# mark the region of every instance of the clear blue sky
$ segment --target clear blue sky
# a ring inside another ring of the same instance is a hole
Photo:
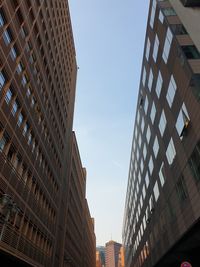
[[[111,239],[121,242],[123,216],[130,155],[135,112],[139,83],[146,27],[147,13],[149,4],[148,0],[137,1],[131,0],[69,0],[77,58],[77,63],[80,68],[78,72],[74,127],[76,133],[83,165],[87,170],[87,196],[89,203],[91,214],[95,219],[95,228],[97,240],[97,245],[103,245]]]

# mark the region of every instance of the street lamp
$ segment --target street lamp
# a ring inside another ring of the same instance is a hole
[[[9,221],[10,217],[16,215],[19,211],[19,207],[18,209],[17,205],[8,194],[3,194],[1,198],[0,199],[0,203],[2,207],[2,210],[6,210],[5,217],[3,220],[3,224],[2,229],[0,235],[0,241],[2,240],[6,227]]]

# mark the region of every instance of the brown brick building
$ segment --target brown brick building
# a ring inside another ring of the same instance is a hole
[[[2,0],[0,4],[0,253],[1,263],[5,266],[65,266],[67,262],[65,245],[69,247],[71,241],[65,239],[70,231],[77,237],[76,243],[79,244],[79,237],[74,228],[69,223],[79,216],[79,211],[74,211],[71,207],[70,190],[77,190],[73,188],[69,189],[71,174],[75,171],[71,165],[72,151],[74,151],[74,138],[72,132],[77,66],[68,4],[67,0]],[[74,195],[74,201],[81,202],[81,212],[85,207],[85,180],[82,169],[80,169],[81,174],[72,179],[75,184],[77,178],[82,183]],[[89,221],[88,215],[86,211],[81,219]],[[73,251],[71,255],[77,263],[77,254]],[[78,161],[77,168],[82,168]],[[76,263],[77,267],[84,266]]]
[[[141,79],[139,91],[133,139],[126,199],[123,233],[123,240],[125,247],[126,267],[175,267],[180,266],[182,262],[187,261],[191,263],[193,267],[199,267],[199,256],[200,244],[199,240],[200,232],[200,126],[200,25],[200,1],[182,0],[159,1],[153,0],[150,5],[146,36]]]

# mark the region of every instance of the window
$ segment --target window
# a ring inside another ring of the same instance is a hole
[[[159,191],[158,183],[156,180],[156,182],[153,189],[155,199],[156,203],[158,199],[160,194]]]
[[[149,143],[151,135],[150,127],[148,125],[146,136],[147,142]]]
[[[13,61],[15,61],[15,60],[17,57],[17,51],[15,47],[13,46],[10,51],[10,55]]]
[[[165,114],[164,109],[161,114],[159,125],[159,128],[161,136],[163,136],[166,126],[166,122],[167,123]]]
[[[1,71],[0,74],[0,91],[1,91],[4,85],[6,80],[4,75]]]
[[[146,158],[147,154],[147,150],[146,143],[144,143],[143,151],[143,155],[144,161]]]
[[[162,10],[165,16],[176,16],[177,15],[175,11],[172,7],[168,7],[170,8],[163,8]]]
[[[154,43],[153,56],[154,61],[156,62],[158,53],[159,45],[159,40],[157,34],[156,34]]]
[[[164,19],[164,17],[162,11],[160,9],[159,16],[159,20],[163,25]]]
[[[196,47],[193,45],[190,45],[186,46],[182,46],[182,49],[187,59],[200,59],[200,54]]]
[[[159,175],[161,186],[163,186],[165,182],[166,178],[164,167],[164,161],[161,165],[159,172]]]
[[[7,31],[9,30],[5,30],[3,34],[3,38],[6,45],[9,45],[11,42],[11,36],[9,32]]]
[[[28,130],[28,125],[29,124],[25,123],[23,131],[23,135],[25,136]]]
[[[25,86],[27,83],[27,78],[25,74],[22,76],[22,81],[21,81],[23,86]]]
[[[19,64],[17,66],[16,70],[18,74],[19,75],[23,70],[23,66],[21,62],[19,62]]]
[[[20,127],[23,121],[23,117],[22,113],[19,113],[17,125]]]
[[[172,24],[171,27],[172,30],[175,35],[183,35],[187,34],[187,32],[185,28],[182,24]]]
[[[8,89],[6,95],[5,96],[5,100],[8,105],[12,97],[12,93],[10,89]]]
[[[0,13],[0,28],[4,26],[5,25],[5,21],[4,17],[2,13]]]
[[[173,76],[172,74],[171,77],[169,84],[166,98],[167,98],[168,103],[171,109],[173,102],[176,91],[177,86]]]
[[[155,158],[157,158],[158,153],[159,149],[159,145],[157,136],[156,135],[154,142],[153,149]]]
[[[2,152],[5,146],[6,142],[6,140],[4,136],[2,136],[0,140],[0,152]]]
[[[162,57],[165,63],[167,63],[170,51],[172,41],[173,37],[172,33],[169,27],[168,27],[166,35],[166,39],[165,40],[163,52]]]
[[[32,140],[32,134],[30,133],[28,137],[28,145],[30,145]]]
[[[144,118],[142,118],[141,125],[141,129],[142,133],[143,133],[145,125]]]
[[[200,98],[200,74],[193,74],[190,84],[191,88],[192,86],[192,91],[194,95],[199,102]]]
[[[153,0],[152,3],[151,13],[150,20],[150,24],[151,28],[153,28],[155,16],[156,8],[156,0]]]
[[[174,144],[172,137],[167,148],[166,153],[167,159],[170,166],[173,162],[176,155],[176,152]]]
[[[156,108],[154,103],[153,101],[152,105],[150,117],[151,117],[152,124],[154,124],[155,117],[156,113]]]
[[[31,91],[29,87],[28,86],[26,94],[28,98],[30,97],[31,93]]]
[[[13,106],[11,111],[14,117],[14,115],[15,115],[17,111],[19,106],[17,101],[16,100],[13,104]]]
[[[161,72],[159,71],[156,85],[156,93],[159,99],[161,91],[163,83],[163,80]]]
[[[150,91],[151,91],[153,80],[153,73],[151,68],[149,74],[148,87]]]
[[[144,66],[143,71],[142,82],[144,87],[145,87],[146,77],[146,68]]]
[[[200,142],[198,142],[198,143],[193,151],[189,160],[189,165],[192,172],[193,176],[198,183],[200,180]]]
[[[146,47],[146,54],[145,54],[147,61],[149,60],[150,46],[150,41],[148,37]]]
[[[149,171],[151,176],[153,171],[154,165],[153,160],[151,155],[149,162]]]
[[[145,114],[147,114],[148,106],[148,96],[146,95],[144,108],[145,112]]]
[[[190,119],[186,108],[185,104],[183,103],[177,119],[176,124],[176,128],[179,135],[181,139],[183,138],[184,134],[185,134],[189,124]]]
[[[187,191],[186,185],[184,179],[184,178],[185,177],[181,176],[178,181],[176,185],[176,190],[180,201],[184,201],[187,197],[188,196]]]

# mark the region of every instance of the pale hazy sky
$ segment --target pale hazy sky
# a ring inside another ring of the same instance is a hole
[[[149,0],[143,0],[139,1],[131,0],[69,0],[77,57],[77,61],[79,68],[78,74],[74,126],[76,133],[83,165],[87,170],[87,196],[89,203],[91,214],[95,219],[95,229],[97,240],[97,245],[103,245],[111,239],[121,242],[123,216],[131,147],[133,127],[143,51]]]

